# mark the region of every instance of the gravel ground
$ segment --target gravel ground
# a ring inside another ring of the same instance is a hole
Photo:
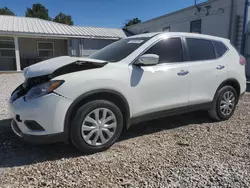
[[[16,87],[22,83],[24,79],[23,74],[19,73],[7,74],[1,74],[0,72],[0,120],[10,118],[8,111],[8,107],[7,102],[11,93]]]
[[[231,187],[235,188],[240,187],[250,187],[250,94],[246,94],[240,102],[235,114],[229,121],[221,122],[213,122],[208,118],[204,112],[197,112],[144,123],[134,126],[111,148],[107,151],[90,155],[83,155],[70,145],[64,144],[55,144],[51,145],[35,146],[25,143],[17,138],[10,130],[7,110],[6,105],[6,100],[11,91],[22,81],[22,77],[16,73],[11,75],[0,75],[0,90],[1,88],[0,100],[1,107],[0,118],[0,187],[110,187],[114,188],[119,187]]]

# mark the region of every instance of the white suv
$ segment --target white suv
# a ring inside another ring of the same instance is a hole
[[[70,140],[76,147],[85,152],[96,152],[109,148],[119,137],[123,130],[127,129],[131,124],[195,110],[207,110],[212,118],[219,121],[229,119],[233,113],[240,97],[246,91],[245,60],[235,49],[227,39],[197,34],[183,33],[149,33],[126,38],[111,44],[87,58],[81,58],[64,56],[44,61],[24,69],[25,82],[12,93],[9,105],[10,111],[13,118],[12,127],[14,132],[25,140],[38,143],[49,143]]]

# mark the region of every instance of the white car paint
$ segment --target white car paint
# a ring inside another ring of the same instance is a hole
[[[131,96],[135,96],[131,98],[132,104],[131,103],[133,113],[132,116],[133,117],[157,111],[165,110],[179,107],[183,106],[188,105],[188,96],[187,94],[189,90],[189,80],[184,76],[177,76],[177,73],[181,71],[182,69],[189,70],[188,66],[180,63],[175,65],[160,64],[155,66],[139,67],[131,65],[129,66],[130,70],[130,76]]]
[[[241,89],[240,93],[244,93],[246,89],[246,82],[244,66],[239,65],[239,55],[231,45],[227,39],[204,35],[184,33],[151,33],[128,37],[132,40],[138,37],[153,37],[141,46],[119,62],[113,63],[109,63],[101,68],[85,70],[61,75],[54,78],[51,80],[64,80],[65,82],[55,90],[56,95],[54,93],[38,98],[27,101],[22,97],[9,104],[12,117],[16,119],[17,113],[22,120],[36,120],[46,131],[31,131],[21,122],[16,121],[18,126],[23,133],[33,135],[46,135],[64,132],[64,122],[67,111],[70,105],[82,95],[95,90],[106,89],[112,90],[121,94],[128,102],[130,113],[128,118],[132,118],[159,111],[209,102],[212,102],[217,89],[222,82],[229,78],[235,79],[240,83]],[[214,60],[195,62],[182,62],[161,64],[149,66],[137,66],[133,64],[140,55],[147,49],[158,41],[169,37],[190,37],[221,41],[226,44],[229,50],[224,56],[218,59]],[[29,67],[24,72],[26,79],[50,74],[60,67],[79,61],[86,63],[92,62],[102,64],[107,62],[105,61],[88,58],[78,58],[65,56],[48,60]],[[182,71],[187,71],[189,74],[182,76],[177,75]],[[221,71],[216,68],[221,65],[227,67]]]
[[[43,61],[37,64],[32,65],[24,69],[24,76],[25,78],[29,78],[38,76],[50,74],[54,72],[57,69],[61,67],[72,63],[78,61],[89,61],[97,63],[105,63],[105,61],[93,59],[87,58],[72,57],[66,56],[62,56],[60,57],[54,58]]]
[[[16,119],[16,115],[18,114],[22,120],[34,120],[41,125],[42,125],[45,130],[46,131],[38,131],[30,130],[25,126],[24,121],[20,122],[17,122],[19,129],[24,133],[32,135],[42,135],[55,134],[59,132],[64,132],[63,128],[64,120],[63,116],[65,116],[68,108],[73,101],[64,97],[61,97],[55,94],[51,93],[51,94],[27,102],[22,98],[17,99],[13,104],[12,102],[10,106],[9,104],[10,113],[13,118]]]

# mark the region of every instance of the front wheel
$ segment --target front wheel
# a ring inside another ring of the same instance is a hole
[[[78,109],[77,113],[70,130],[70,138],[73,144],[79,149],[83,152],[88,153],[92,153],[102,151],[107,149],[114,144],[116,140],[120,137],[123,128],[123,117],[121,112],[119,108],[113,103],[109,101],[103,100],[95,100],[85,104]]]
[[[209,112],[210,117],[215,120],[220,121],[226,120],[230,118],[233,115],[237,104],[238,98],[237,94],[235,90],[232,86],[225,86],[219,90],[216,94],[213,104],[212,108]]]

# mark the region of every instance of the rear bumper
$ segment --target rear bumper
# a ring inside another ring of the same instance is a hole
[[[13,131],[17,136],[30,143],[39,144],[45,144],[52,143],[63,142],[68,140],[68,136],[65,132],[53,134],[47,135],[32,135],[23,133],[19,128],[15,120],[12,120],[11,125],[11,127]]]

